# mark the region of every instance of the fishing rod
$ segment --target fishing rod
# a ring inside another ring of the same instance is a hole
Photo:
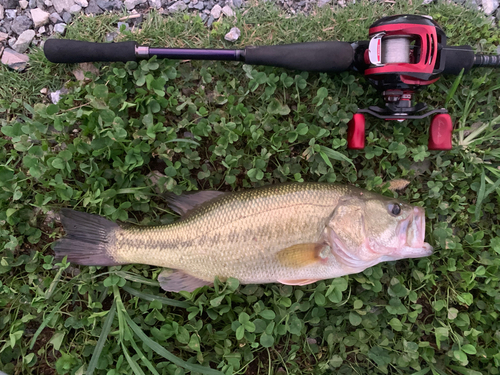
[[[303,71],[331,73],[354,71],[363,74],[382,95],[385,103],[385,107],[373,106],[358,110],[348,124],[347,144],[349,149],[363,149],[365,144],[365,114],[388,120],[400,121],[425,118],[432,115],[429,134],[428,148],[432,150],[451,150],[453,123],[449,114],[445,108],[429,110],[425,103],[414,103],[413,96],[420,89],[435,82],[444,74],[457,75],[463,70],[467,72],[473,67],[489,66],[500,67],[500,56],[475,54],[471,46],[447,46],[445,32],[430,16],[408,15],[397,15],[382,18],[369,26],[369,40],[353,42],[332,41],[299,43],[269,46],[249,46],[242,49],[205,49],[161,48],[138,45],[135,41],[112,43],[95,43],[75,40],[49,39],[44,43],[44,52],[47,59],[54,63],[64,63],[134,61],[153,57],[175,59],[238,61],[253,65],[263,65]]]

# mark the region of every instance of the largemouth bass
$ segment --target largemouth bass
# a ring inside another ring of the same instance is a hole
[[[199,287],[213,283],[216,276],[223,280],[231,277],[236,278],[243,284],[278,283],[293,285],[305,285],[321,280],[357,273],[380,262],[427,256],[432,253],[432,247],[424,241],[425,231],[425,214],[422,208],[351,186],[322,183],[289,183],[230,193],[208,191],[170,197],[170,206],[182,215],[180,220],[169,225],[122,227],[101,217],[66,209],[61,211],[61,220],[67,235],[55,244],[56,257],[60,259],[66,256],[69,262],[86,265],[108,266],[135,263],[167,267],[177,271],[161,273],[158,279],[162,288],[167,291],[192,291]]]

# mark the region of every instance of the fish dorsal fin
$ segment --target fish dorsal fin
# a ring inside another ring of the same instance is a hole
[[[187,193],[180,195],[176,195],[172,193],[168,193],[164,194],[165,199],[167,200],[168,204],[174,211],[182,216],[186,216],[191,210],[200,205],[218,197],[225,194],[224,192],[214,191],[201,191],[194,193]]]
[[[291,246],[280,251],[275,255],[280,263],[287,267],[296,268],[304,267],[315,263],[325,259],[330,252],[330,246],[325,243],[304,243]]]
[[[295,285],[299,286],[311,284],[316,282],[320,280],[321,279],[299,279],[295,280],[276,280],[282,284],[287,285]]]
[[[164,269],[158,277],[158,281],[162,289],[166,291],[173,292],[178,292],[183,291],[192,292],[200,287],[212,285],[213,283],[208,282],[187,274],[181,270],[174,270]]]

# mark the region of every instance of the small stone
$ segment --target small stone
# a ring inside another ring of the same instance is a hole
[[[7,40],[8,36],[8,34],[6,33],[0,32],[0,42],[3,42]]]
[[[53,24],[62,23],[63,21],[63,20],[60,15],[56,12],[49,14],[49,19]]]
[[[222,8],[222,12],[228,17],[233,17],[235,15],[233,10],[227,5]]]
[[[19,3],[19,0],[5,0],[2,2],[5,9],[16,9]]]
[[[491,15],[499,6],[499,1],[497,0],[482,0],[482,4],[483,10],[484,11],[486,15]]]
[[[235,8],[241,8],[242,4],[243,4],[243,0],[232,0],[232,3]]]
[[[76,4],[75,4],[70,7],[69,12],[72,14],[76,14],[80,12],[82,8],[80,5]]]
[[[325,6],[330,3],[331,0],[319,0],[317,5],[318,5],[319,8],[321,8]]]
[[[129,25],[125,22],[118,22],[117,25],[118,31],[121,32],[122,26],[123,25],[125,26],[124,30],[126,31],[130,31],[130,29]]]
[[[205,21],[208,17],[208,15],[204,13],[200,15],[200,17],[203,22],[205,22]]]
[[[29,60],[29,58],[27,55],[19,53],[9,48],[6,48],[3,53],[1,58],[1,62],[6,65],[7,65],[12,69],[16,70],[21,71],[25,69]]]
[[[111,33],[107,33],[105,37],[105,41],[108,42],[113,42],[114,40],[118,35],[118,33],[114,32],[109,32]]]
[[[434,2],[434,0],[424,0],[422,4],[424,5],[428,5]]]
[[[45,26],[42,26],[38,28],[38,35],[40,35],[44,33],[45,33],[46,29]]]
[[[193,6],[193,8],[199,10],[203,10],[205,6],[204,2],[202,1],[199,2]]]
[[[26,0],[20,0],[19,3],[19,4],[22,9],[26,9],[29,5],[29,2]]]
[[[75,0],[75,4],[79,5],[83,8],[89,7],[88,6],[89,4],[87,0]]]
[[[29,8],[31,9],[35,9],[37,6],[37,0],[29,0]]]
[[[147,3],[147,0],[125,0],[124,5],[125,3],[125,6],[129,11],[133,9],[137,6],[142,4]]]
[[[58,33],[59,34],[64,35],[67,25],[64,23],[57,23],[54,27],[54,32]]]
[[[3,20],[4,18],[4,8],[2,4],[0,4],[0,20]]]
[[[50,7],[54,6],[53,5],[52,1],[48,0],[44,0],[44,2],[45,6]]]
[[[500,55],[500,46],[498,46],[496,50],[497,55]]]
[[[186,3],[183,2],[185,1],[178,1],[176,2],[167,9],[171,12],[185,11],[184,10],[188,8],[187,7]]]
[[[107,11],[118,11],[122,9],[123,4],[121,1],[117,0],[110,0],[112,1],[106,0],[96,0],[97,4],[102,10]]]
[[[35,8],[30,10],[31,16],[34,23],[35,28],[37,28],[48,23],[49,23],[49,19],[50,15],[48,12],[46,12],[39,8]]]
[[[48,89],[46,88],[42,88],[40,91],[41,94],[47,94],[48,93]]]
[[[33,26],[33,22],[32,21],[29,17],[25,16],[18,16],[20,17],[16,17],[12,25],[11,29],[18,35],[19,35],[24,31],[28,30],[29,29]]]
[[[231,42],[235,42],[239,37],[241,35],[241,31],[236,27],[234,27],[225,35],[224,39]]]
[[[60,14],[61,14],[65,11],[67,12],[70,10],[71,6],[75,4],[75,1],[73,0],[51,0],[56,11]]]
[[[15,9],[8,9],[6,10],[5,11],[5,15],[8,17],[6,18],[12,19],[16,18],[17,12],[17,10]]]
[[[162,7],[162,1],[160,0],[149,0],[149,3],[152,8],[159,9]]]
[[[67,13],[66,11],[62,13],[62,16],[63,20],[66,24],[70,23],[72,19],[72,15],[68,12]]]
[[[88,5],[85,9],[85,14],[89,15],[93,15],[102,14],[103,12],[103,11],[97,4],[96,0],[89,0],[88,3]]]
[[[20,53],[24,53],[28,48],[32,41],[35,36],[35,31],[33,30],[29,29],[20,34],[16,42],[13,46],[13,48],[16,52]]]
[[[207,27],[210,27],[213,23],[215,19],[214,18],[211,14],[207,21]]]

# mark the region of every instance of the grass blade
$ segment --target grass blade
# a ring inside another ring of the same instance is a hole
[[[146,345],[152,350],[166,359],[175,364],[189,371],[198,372],[202,374],[209,375],[223,375],[223,373],[217,370],[212,369],[208,367],[200,366],[202,365],[188,363],[177,357],[167,350],[162,346],[148,337],[142,330],[128,315],[124,313],[125,319],[130,327],[134,332],[142,341]]]
[[[462,79],[464,73],[464,69],[462,69],[458,76],[456,78],[454,82],[449,90],[445,101],[445,106],[443,107],[447,108],[449,102],[454,95]]]
[[[183,308],[187,308],[191,306],[188,302],[180,301],[159,296],[145,293],[142,292],[126,285],[121,288],[130,294],[145,300],[150,301],[158,301],[163,304]]]
[[[122,349],[126,358],[126,359],[135,375],[145,375],[145,373],[143,371],[137,364],[130,356],[123,342],[122,343]]]
[[[345,161],[351,164],[354,169],[355,167],[351,159],[341,153],[324,146],[320,146],[320,152],[325,154],[328,158],[340,161]]]
[[[86,374],[88,375],[92,375],[96,367],[103,348],[109,334],[116,311],[116,301],[114,301],[107,315],[102,328],[101,334],[98,340],[97,344],[95,348],[88,366]]]
[[[150,370],[151,374],[156,375],[160,375],[151,363],[146,357],[144,354],[139,348],[136,342],[133,339],[130,341],[132,346],[141,360],[146,366]]]
[[[115,273],[116,275],[133,282],[136,282],[148,285],[155,286],[159,286],[159,284],[157,281],[146,278],[139,275],[130,273],[123,271],[116,271]]]
[[[32,350],[37,339],[40,334],[55,314],[60,308],[65,301],[69,298],[70,294],[71,293],[66,293],[64,296],[58,303],[50,313],[44,320],[35,333],[31,341],[30,348],[30,350]]]
[[[481,177],[480,189],[479,189],[476,202],[475,215],[475,220],[478,222],[481,209],[482,202],[485,196],[485,173],[484,169],[483,169]]]

